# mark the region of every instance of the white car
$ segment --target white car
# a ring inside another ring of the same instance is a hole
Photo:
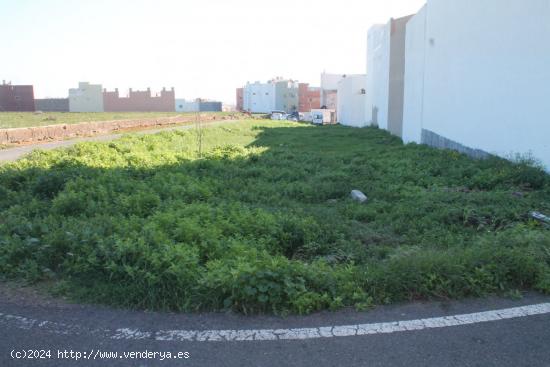
[[[274,120],[286,120],[287,118],[287,113],[283,111],[272,111],[271,115],[271,119]]]

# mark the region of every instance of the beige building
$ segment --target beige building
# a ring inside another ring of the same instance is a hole
[[[104,112],[103,93],[102,84],[91,84],[87,82],[79,82],[79,87],[69,89],[69,108],[70,112]]]

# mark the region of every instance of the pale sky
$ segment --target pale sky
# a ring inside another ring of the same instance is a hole
[[[279,76],[319,85],[321,71],[352,74],[366,72],[366,46],[367,30],[374,24],[414,13],[421,8],[425,0],[202,0],[0,0],[0,79],[11,80],[13,84],[33,84],[36,98],[53,97],[67,97],[69,88],[76,87],[79,80],[100,84],[112,91],[117,86],[124,96],[128,88],[141,89],[150,87],[154,93],[164,87],[175,87],[177,98],[211,98],[234,104],[235,88],[249,81],[263,81]]]

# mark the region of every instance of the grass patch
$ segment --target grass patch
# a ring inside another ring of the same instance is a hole
[[[454,152],[437,150],[418,145],[402,145],[401,141],[378,129],[355,129],[336,126],[316,127],[294,123],[267,121],[248,121],[204,130],[203,157],[198,157],[195,131],[164,132],[147,136],[131,135],[110,143],[81,143],[72,148],[31,154],[28,158],[0,167],[0,273],[5,278],[57,282],[57,291],[77,299],[127,307],[189,311],[230,309],[246,313],[304,313],[353,305],[361,310],[374,304],[429,298],[454,298],[529,289],[550,292],[550,231],[528,217],[530,211],[550,212],[550,178],[541,169],[525,164],[514,164],[498,158],[476,161]],[[351,189],[362,189],[369,197],[368,204],[359,204],[348,199]]]

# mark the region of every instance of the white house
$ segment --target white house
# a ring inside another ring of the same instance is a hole
[[[340,124],[348,126],[361,127],[367,126],[366,115],[366,92],[367,74],[358,74],[356,75],[347,75],[339,81],[337,92],[338,97],[337,110],[338,112],[337,117]]]
[[[385,25],[374,25],[368,32],[367,57],[367,95],[366,118],[369,123],[388,130],[393,134],[402,137],[404,87],[406,24],[412,16],[407,16],[396,19],[392,19]]]
[[[247,83],[243,90],[243,110],[255,113],[269,113],[276,109],[276,88],[274,83],[270,82],[264,83],[256,82],[254,83]]]
[[[483,156],[486,152],[508,158],[514,154],[530,154],[542,162],[550,172],[550,0],[460,0],[429,0],[427,4],[407,25],[406,49],[404,117],[403,139],[407,142],[420,142],[435,146],[455,149],[476,156]]]
[[[103,112],[104,110],[103,89],[101,84],[94,85],[87,82],[79,82],[78,88],[73,88],[69,89],[69,112]]]

